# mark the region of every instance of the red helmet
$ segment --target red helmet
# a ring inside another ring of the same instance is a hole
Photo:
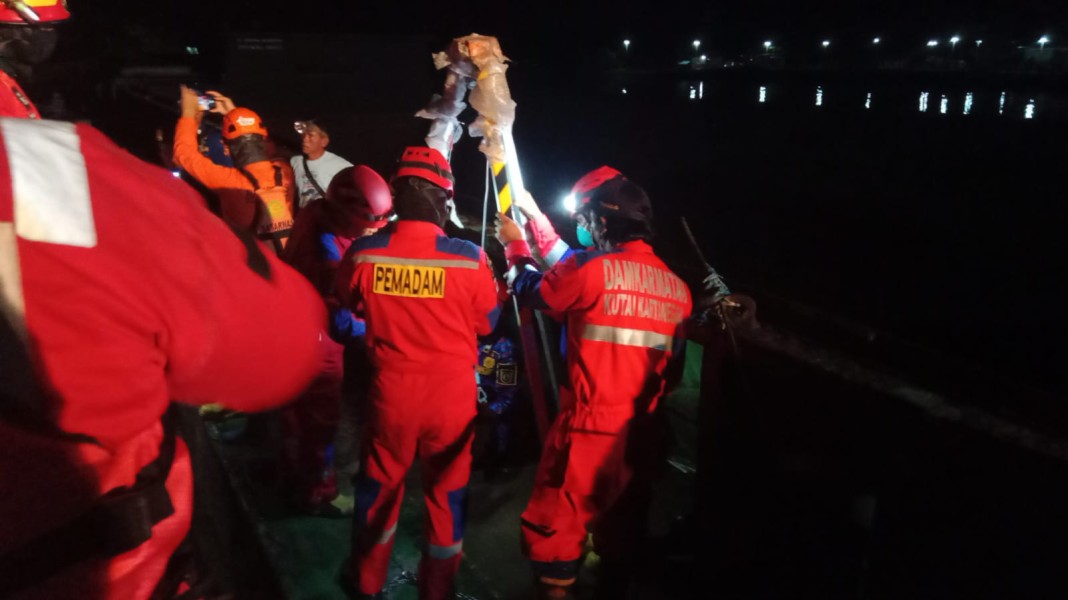
[[[66,20],[71,16],[67,8],[67,0],[0,0],[0,24],[15,24],[20,25],[56,22]]]
[[[246,108],[235,108],[229,112],[223,117],[222,124],[222,135],[225,140],[232,140],[244,135],[253,134],[260,135],[266,138],[268,133],[262,122],[258,114],[251,110]]]
[[[366,166],[360,165],[346,168],[337,173],[329,184],[324,201],[325,207],[349,220],[355,230],[362,231],[369,228],[378,229],[384,227],[388,222],[393,208],[391,192],[388,184],[377,172]]]
[[[595,190],[610,181],[617,179],[625,179],[621,172],[613,168],[606,166],[602,166],[588,173],[579,179],[574,185],[571,192],[574,199],[576,208],[580,208],[589,202]]]
[[[404,177],[417,177],[425,180],[445,190],[450,198],[454,196],[454,179],[449,162],[445,158],[438,150],[427,147],[409,147],[404,150],[393,179]]]

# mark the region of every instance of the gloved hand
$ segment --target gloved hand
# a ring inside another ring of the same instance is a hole
[[[529,219],[533,219],[543,214],[534,198],[527,190],[519,190],[515,198],[515,206]]]
[[[702,283],[703,292],[702,297],[702,304],[717,304],[732,293],[720,275],[712,268],[708,266],[708,273]]]
[[[522,228],[513,220],[506,215],[498,213],[496,224],[496,237],[506,248],[510,242],[524,240],[524,234]]]

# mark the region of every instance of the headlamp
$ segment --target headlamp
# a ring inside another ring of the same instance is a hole
[[[563,199],[562,203],[564,208],[570,215],[574,215],[577,209],[577,201],[574,194],[567,194]]]

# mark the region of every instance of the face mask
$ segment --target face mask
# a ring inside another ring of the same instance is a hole
[[[594,246],[595,244],[594,240],[589,230],[582,225],[576,225],[576,231],[578,242],[583,248],[589,248]]]

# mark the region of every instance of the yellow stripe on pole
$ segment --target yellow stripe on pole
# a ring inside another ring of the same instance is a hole
[[[511,206],[512,202],[511,190],[507,174],[506,164],[502,162],[492,163],[492,168],[497,195],[498,205],[498,211],[502,213],[507,213]]]

